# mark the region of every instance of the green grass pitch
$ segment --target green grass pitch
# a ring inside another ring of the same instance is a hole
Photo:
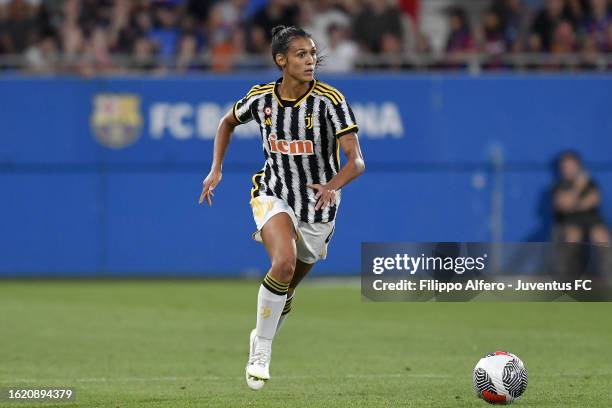
[[[473,395],[471,380],[472,368],[484,353],[500,349],[518,354],[524,361],[529,373],[529,386],[523,399],[515,407],[612,407],[612,303],[382,303],[362,302],[356,285],[324,285],[312,280],[298,290],[290,317],[275,341],[271,369],[272,378],[261,393],[248,390],[244,378],[249,330],[254,326],[257,285],[256,281],[180,281],[0,281],[0,387],[75,387],[78,399],[75,403],[14,404],[0,403],[0,406],[83,407],[270,407],[274,406],[341,407],[381,406],[432,407],[489,407]]]

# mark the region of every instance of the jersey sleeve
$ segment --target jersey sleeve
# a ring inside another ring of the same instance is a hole
[[[236,102],[233,107],[233,113],[234,117],[238,122],[243,124],[247,123],[253,119],[253,116],[251,110],[251,106],[254,99],[253,94],[252,96],[250,91],[246,96]]]
[[[336,137],[339,138],[350,133],[358,133],[358,128],[355,117],[352,110],[346,100],[343,98],[337,103],[332,103],[328,104],[328,112],[327,114],[330,121]]]

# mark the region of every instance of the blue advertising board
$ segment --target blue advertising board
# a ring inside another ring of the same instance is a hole
[[[273,74],[254,76],[213,76],[146,78],[36,78],[16,76],[0,78],[0,186],[5,195],[0,205],[2,215],[0,276],[233,276],[260,273],[268,267],[264,250],[250,238],[254,228],[249,203],[250,176],[261,168],[263,158],[256,124],[237,127],[225,161],[223,181],[216,191],[214,207],[206,209],[197,205],[202,180],[210,165],[214,136],[220,117],[254,84],[276,79]],[[367,166],[366,174],[345,189],[336,231],[327,260],[316,267],[315,274],[358,273],[361,241],[487,241],[498,237],[508,241],[547,240],[550,230],[549,187],[553,181],[552,160],[563,149],[579,150],[606,194],[612,181],[612,76],[523,75],[374,75],[322,77],[343,92],[358,118],[360,139]]]

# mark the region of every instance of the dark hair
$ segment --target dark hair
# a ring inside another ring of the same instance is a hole
[[[271,46],[272,57],[276,65],[281,69],[283,69],[276,62],[275,56],[279,53],[286,54],[289,48],[291,41],[296,38],[311,38],[311,35],[299,27],[278,25],[271,30],[272,37]]]
[[[470,30],[470,25],[467,13],[463,7],[459,6],[450,6],[448,9],[448,15],[451,17],[456,17],[460,22],[461,26],[461,30],[468,31]]]
[[[572,160],[576,162],[579,167],[583,167],[582,163],[582,159],[579,153],[575,150],[568,149],[570,150],[565,150],[560,152],[555,158],[553,162],[554,168],[553,166],[553,171],[560,177],[562,176],[561,171],[561,167],[562,163],[568,160]]]
[[[573,160],[579,164],[581,164],[582,160],[580,155],[577,151],[573,150],[565,150],[560,153],[557,158],[557,163],[561,163],[562,161],[569,160],[567,159]]]

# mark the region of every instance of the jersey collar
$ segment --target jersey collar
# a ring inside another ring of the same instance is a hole
[[[312,80],[308,89],[303,95],[299,97],[295,100],[283,100],[280,95],[279,88],[280,84],[282,81],[282,77],[276,80],[274,87],[274,95],[278,103],[283,107],[296,107],[300,105],[312,92],[316,84],[317,80]]]

